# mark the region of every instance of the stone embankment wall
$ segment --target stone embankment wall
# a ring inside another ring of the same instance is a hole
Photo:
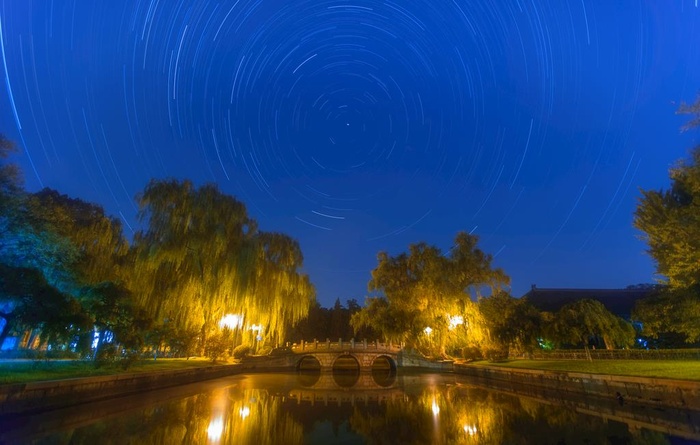
[[[240,367],[233,365],[220,365],[178,370],[172,370],[144,373],[137,373],[25,383],[19,384],[0,385],[0,416],[9,414],[38,412],[83,403],[97,401],[109,398],[197,382],[205,380],[229,376],[240,372]]]
[[[571,372],[562,372],[492,367],[459,364],[454,367],[456,373],[474,378],[479,383],[487,387],[494,383],[500,387],[517,392],[521,386],[528,386],[561,393],[582,394],[606,398],[617,399],[624,403],[634,403],[681,408],[700,411],[700,382],[669,379],[626,376],[618,376]]]
[[[440,372],[453,372],[453,361],[448,360],[436,361],[427,359],[420,354],[408,350],[404,350],[399,353],[397,358],[398,362],[397,364],[399,368],[405,368],[422,369]]]

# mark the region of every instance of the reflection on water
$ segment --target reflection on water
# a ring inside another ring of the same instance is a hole
[[[548,400],[474,386],[469,380],[453,375],[397,375],[391,370],[379,369],[372,373],[324,373],[313,371],[291,374],[239,376],[127,398],[32,416],[0,420],[0,443],[73,444],[331,444],[579,444],[587,443],[644,445],[694,443],[700,439],[700,426],[695,426],[700,413],[650,411],[641,416],[638,408],[621,407],[613,401],[585,401],[576,408],[559,405]],[[686,439],[664,435],[663,430]]]

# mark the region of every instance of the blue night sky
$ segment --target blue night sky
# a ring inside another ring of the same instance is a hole
[[[588,0],[270,0],[56,0],[0,0],[3,87],[0,91],[0,131],[18,143],[28,191],[46,186],[104,206],[107,212],[122,220],[128,235],[138,228],[134,198],[150,178],[189,178],[197,183],[216,182],[222,191],[242,199],[263,230],[285,232],[301,242],[306,269],[317,288],[319,301],[328,307],[336,298],[365,300],[367,282],[379,250],[397,253],[422,240],[447,250],[459,230],[478,234],[481,246],[512,277],[512,293],[519,297],[534,283],[541,287],[617,287],[653,281],[653,264],[631,223],[640,188],[667,188],[669,166],[687,154],[698,134],[679,132],[685,118],[674,113],[681,101],[693,101],[700,88],[700,11],[695,0],[632,1]]]

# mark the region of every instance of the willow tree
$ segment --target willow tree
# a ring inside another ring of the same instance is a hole
[[[421,243],[410,245],[408,253],[402,253],[394,257],[385,252],[379,252],[377,266],[371,273],[372,277],[368,285],[370,292],[377,292],[379,296],[368,298],[365,308],[353,316],[351,323],[356,330],[365,325],[383,333],[389,339],[398,339],[412,346],[424,346],[430,351],[445,355],[447,348],[455,349],[459,347],[474,346],[486,341],[482,318],[472,297],[477,298],[485,288],[494,293],[508,283],[509,279],[502,270],[491,268],[492,257],[477,248],[478,237],[461,232],[456,236],[453,248],[446,255],[437,247]]]
[[[552,321],[547,330],[552,340],[560,344],[568,344],[576,346],[582,345],[587,349],[590,341],[596,342],[601,339],[606,349],[610,349],[633,346],[636,332],[630,323],[608,311],[602,303],[596,300],[588,299],[582,299],[563,306],[559,311],[555,313]]]
[[[215,185],[207,185],[197,188],[189,181],[162,181],[152,180],[138,198],[140,209],[139,218],[147,224],[146,230],[136,233],[135,242],[143,263],[149,266],[148,270],[157,272],[155,278],[165,279],[174,284],[166,295],[160,293],[158,288],[145,289],[140,298],[142,304],[146,307],[157,307],[159,312],[152,314],[157,319],[168,317],[183,325],[198,325],[201,331],[200,341],[203,346],[207,336],[225,313],[239,309],[240,297],[245,291],[255,263],[255,257],[251,242],[256,230],[255,222],[248,217],[245,205],[232,197],[221,193]],[[166,301],[155,303],[151,300],[167,297]]]
[[[307,316],[310,305],[315,299],[315,290],[307,275],[299,272],[303,265],[303,254],[297,241],[284,234],[265,232],[258,232],[254,239],[256,259],[253,277],[249,281],[249,290],[243,294],[242,307],[251,321],[264,327],[263,334],[275,344],[285,339],[287,327],[296,323]]]

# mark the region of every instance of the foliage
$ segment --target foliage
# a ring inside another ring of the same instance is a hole
[[[30,196],[29,203],[32,216],[40,229],[47,230],[68,241],[76,250],[76,257],[72,269],[75,273],[75,278],[79,284],[91,284],[117,280],[130,270],[122,271],[129,245],[123,235],[122,227],[119,221],[106,215],[101,206],[63,195],[54,190],[46,188]]]
[[[205,355],[215,363],[219,359],[225,357],[227,351],[230,347],[232,343],[232,331],[225,329],[220,332],[216,332],[207,338],[205,346]]]
[[[288,330],[287,339],[293,342],[309,341],[314,340],[323,341],[326,339],[331,339],[335,341],[342,339],[348,340],[354,338],[359,340],[364,339],[372,340],[379,337],[369,328],[363,328],[358,331],[354,331],[350,325],[350,320],[353,315],[362,309],[355,299],[348,300],[344,306],[338,298],[332,308],[327,308],[321,307],[317,301],[313,301],[310,306],[308,312],[308,316],[298,322]]]
[[[92,318],[92,324],[99,330],[99,336],[96,355],[105,339],[107,333],[113,334],[114,340],[128,350],[140,350],[144,344],[146,331],[150,328],[152,321],[144,311],[134,306],[131,292],[123,286],[110,282],[106,282],[85,289],[83,296],[84,306]]]
[[[179,329],[199,328],[200,348],[216,330],[220,319],[227,313],[242,314],[246,321],[240,332],[245,340],[252,340],[255,334],[249,330],[252,325],[262,326],[262,335],[270,342],[284,339],[287,326],[300,320],[307,314],[309,303],[314,299],[314,290],[307,275],[299,273],[304,258],[297,242],[283,234],[259,232],[255,221],[248,216],[245,206],[233,197],[223,194],[212,184],[197,188],[190,181],[151,181],[139,197],[140,218],[148,227],[135,235],[135,249],[137,302],[158,320],[166,318]]]
[[[239,345],[234,348],[232,354],[233,358],[238,359],[240,359],[244,357],[249,355],[251,352],[251,347],[247,345]]]
[[[491,339],[497,346],[496,350],[502,350],[505,356],[509,356],[509,350],[514,349],[520,351],[532,351],[537,345],[537,339],[540,335],[541,331],[542,318],[538,310],[524,300],[514,298],[505,292],[500,292],[487,298],[482,298],[479,302],[478,307],[483,317]]]
[[[174,330],[168,339],[168,345],[177,357],[185,357],[189,359],[189,357],[195,354],[198,341],[199,329],[191,327],[189,328],[182,328]]]
[[[643,238],[649,246],[648,251],[656,263],[658,273],[668,285],[668,290],[661,295],[651,297],[649,301],[637,307],[636,315],[644,321],[646,331],[656,336],[660,332],[675,332],[685,335],[690,342],[700,340],[700,333],[697,327],[700,316],[700,146],[696,146],[690,153],[690,159],[681,161],[670,170],[671,187],[667,190],[643,190],[635,215],[634,225],[643,232]],[[679,110],[680,114],[691,114],[691,119],[684,129],[692,129],[700,127],[700,95],[694,104],[682,104]],[[655,310],[659,317],[654,317]]]
[[[5,162],[5,160],[18,150],[13,142],[8,139],[2,134],[0,134],[0,160],[4,160],[0,168],[0,198],[0,204],[7,204],[10,196],[20,194],[22,187],[22,180],[21,173],[17,165]],[[5,208],[0,208],[1,211]]]
[[[0,315],[5,321],[0,337],[0,345],[12,329],[40,329],[43,342],[68,341],[82,328],[89,326],[89,322],[78,302],[70,296],[59,291],[47,283],[44,277],[39,270],[31,268],[13,267],[0,263],[0,293],[4,301],[4,310],[0,311]]]
[[[478,309],[471,299],[472,294],[479,296],[485,286],[494,293],[510,281],[502,270],[491,268],[492,257],[477,248],[478,237],[461,232],[456,235],[454,245],[448,254],[443,254],[439,248],[422,243],[410,245],[408,253],[402,253],[394,257],[385,252],[379,252],[377,266],[372,272],[372,277],[368,285],[369,291],[382,294],[367,299],[366,306],[352,317],[351,324],[356,330],[366,326],[370,327],[388,340],[406,343],[429,353],[443,355],[449,350],[455,351],[467,345],[477,345],[488,341]],[[462,323],[455,322],[457,316]]]
[[[126,355],[140,353],[147,341],[156,349],[169,348],[170,352],[190,357],[199,341],[200,350],[206,343],[207,336],[218,331],[219,320],[226,313],[242,314],[245,320],[237,331],[237,340],[249,343],[261,335],[260,347],[267,349],[285,339],[287,329],[303,319],[314,301],[315,291],[307,275],[302,273],[303,256],[297,242],[284,234],[261,232],[240,201],[221,192],[213,185],[196,187],[189,181],[151,181],[139,196],[140,216],[145,228],[135,236],[135,246],[129,247],[119,221],[108,216],[100,206],[63,195],[48,188],[32,194],[23,191],[19,169],[5,161],[16,148],[0,134],[0,319],[0,342],[10,333],[28,329],[40,334],[43,342],[54,342],[90,349],[93,325],[99,332],[98,349],[106,342],[112,343]]]
[[[637,302],[632,315],[633,319],[641,323],[643,335],[656,339],[667,337],[674,333],[682,335],[688,343],[700,341],[700,292],[697,286],[686,289],[665,289]]]
[[[109,343],[104,345],[100,348],[96,350],[94,361],[95,368],[100,368],[111,364],[115,362],[117,357],[118,350],[117,346],[111,343]]]
[[[600,338],[607,349],[613,349],[617,347],[628,347],[634,344],[635,332],[631,324],[609,312],[600,301],[589,299],[582,299],[563,306],[554,316],[547,329],[550,339],[561,345],[567,344],[588,346],[591,341],[597,342]]]

